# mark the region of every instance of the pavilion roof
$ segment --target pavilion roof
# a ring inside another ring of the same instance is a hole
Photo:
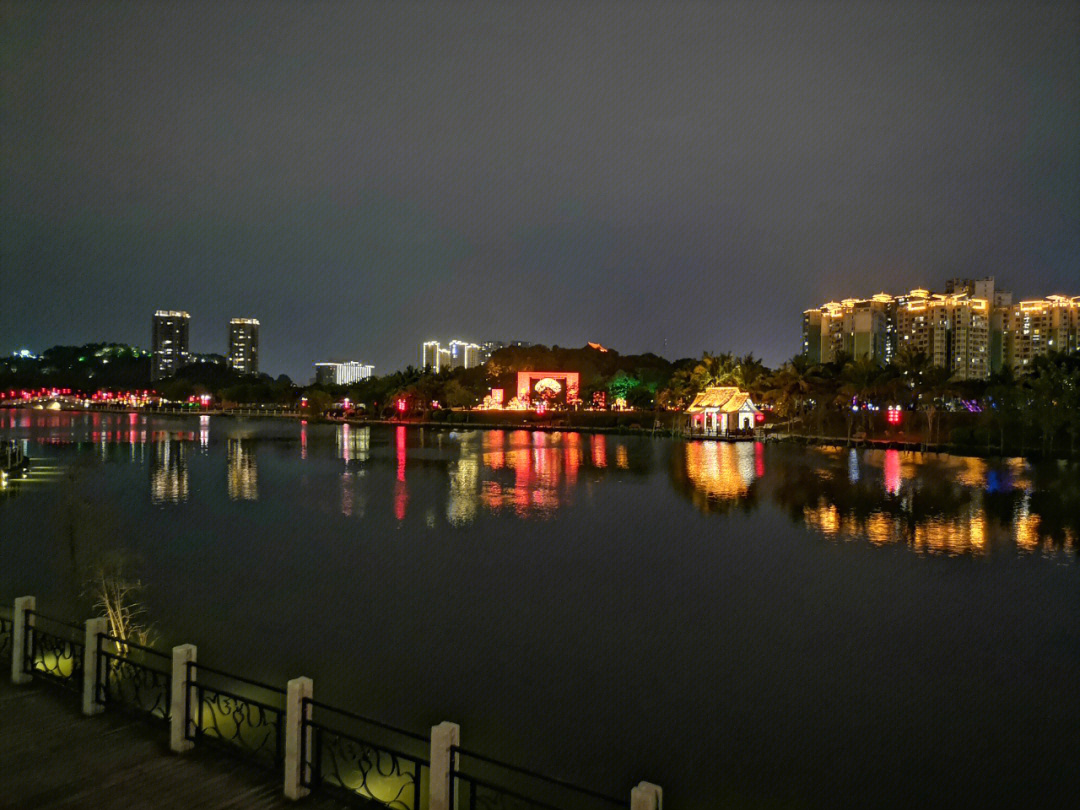
[[[698,394],[687,409],[686,413],[696,413],[713,410],[724,413],[737,413],[747,402],[756,411],[749,394],[736,387],[710,387]]]

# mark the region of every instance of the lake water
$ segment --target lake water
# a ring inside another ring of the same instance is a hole
[[[293,421],[0,411],[0,437],[25,440],[36,471],[0,495],[0,598],[36,593],[41,610],[74,614],[87,559],[121,548],[145,585],[144,602],[162,645],[192,641],[204,663],[276,682],[308,674],[320,699],[423,732],[442,719],[461,723],[463,745],[622,797],[641,779],[662,784],[668,808],[771,807],[1053,806],[1071,791],[1080,754],[1080,465],[756,444],[693,443],[640,437],[301,424]]]

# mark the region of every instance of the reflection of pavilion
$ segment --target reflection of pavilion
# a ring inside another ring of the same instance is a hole
[[[227,443],[227,479],[228,495],[231,500],[258,500],[257,464],[255,455],[252,449],[239,439],[229,439]]]
[[[723,500],[738,499],[746,496],[758,473],[758,460],[761,452],[759,444],[739,443],[688,442],[685,446],[685,472],[694,489],[713,500]]]

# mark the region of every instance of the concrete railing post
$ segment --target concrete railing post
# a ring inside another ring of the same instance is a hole
[[[662,789],[657,785],[643,781],[631,790],[631,795],[630,810],[662,810]]]
[[[23,685],[30,683],[32,679],[31,675],[26,671],[25,653],[28,628],[33,626],[34,616],[27,616],[26,611],[36,609],[36,599],[32,596],[15,598],[11,641],[12,647],[12,684]]]
[[[453,806],[450,801],[453,758],[451,748],[460,745],[460,728],[458,724],[444,721],[431,729],[429,796],[429,810],[456,810],[457,796],[455,792]]]
[[[304,725],[304,720],[311,720],[311,705],[305,702],[313,697],[313,683],[310,678],[301,677],[287,682],[284,757],[284,793],[287,799],[296,800],[307,796],[310,790],[302,785],[304,758],[312,756],[311,745],[311,728]]]
[[[98,714],[104,710],[104,706],[97,701],[98,693],[100,670],[98,639],[99,634],[107,634],[108,626],[108,620],[102,617],[85,620],[85,636],[83,670],[83,715],[90,715]]]
[[[172,665],[170,715],[170,748],[173,752],[182,753],[191,749],[194,743],[187,738],[189,711],[189,696],[188,663],[196,661],[196,645],[186,644],[174,647],[172,651]],[[191,681],[195,680],[195,673],[191,672]]]

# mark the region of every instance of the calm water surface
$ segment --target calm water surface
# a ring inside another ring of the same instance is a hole
[[[35,593],[43,610],[78,611],[80,574],[95,557],[123,548],[146,586],[146,605],[162,644],[194,642],[203,662],[266,679],[312,676],[318,698],[420,731],[445,718],[462,724],[462,744],[621,796],[642,778],[660,783],[669,808],[766,807],[1054,806],[1073,783],[1080,754],[1080,466],[886,452],[813,450],[787,445],[691,443],[609,436],[303,425],[290,421],[0,411],[0,437],[24,440],[37,462],[33,475],[0,495],[0,598]]]

